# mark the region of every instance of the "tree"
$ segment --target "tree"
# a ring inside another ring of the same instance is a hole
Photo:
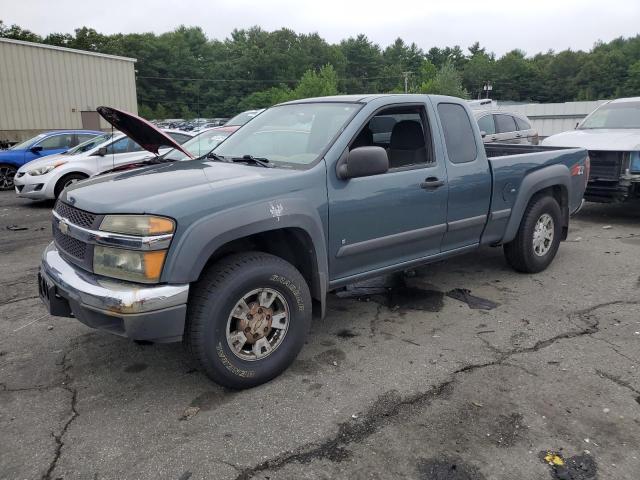
[[[28,30],[22,28],[15,24],[8,26],[0,19],[0,38],[6,38],[25,41],[36,42],[41,42],[42,38],[38,35]]]
[[[438,71],[434,78],[425,82],[420,86],[419,91],[422,93],[448,95],[463,98],[468,98],[468,93],[462,85],[460,74],[458,72],[455,68],[452,62],[446,62]]]

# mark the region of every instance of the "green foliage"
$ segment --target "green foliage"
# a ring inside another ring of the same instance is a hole
[[[419,89],[420,93],[447,95],[463,98],[468,98],[468,93],[462,84],[461,77],[451,61],[447,61],[442,66],[434,77],[424,82],[420,85]]]
[[[78,28],[72,33],[54,33],[42,37],[17,25],[7,25],[0,20],[0,37],[17,39],[136,58],[139,111],[145,116],[158,118],[175,117],[229,116],[246,109],[264,107],[294,98],[351,93],[404,92],[405,74],[409,92],[435,92],[474,98],[483,95],[482,86],[489,80],[493,86],[492,99],[555,102],[640,95],[640,36],[596,44],[590,52],[566,50],[558,53],[551,51],[530,56],[519,50],[513,50],[497,58],[476,42],[467,48],[468,55],[458,46],[424,50],[399,38],[384,49],[361,34],[344,40],[337,44],[329,44],[317,34],[299,34],[286,28],[268,32],[259,27],[235,30],[225,40],[209,40],[200,28],[182,26],[164,34],[144,33],[104,35],[89,27]]]

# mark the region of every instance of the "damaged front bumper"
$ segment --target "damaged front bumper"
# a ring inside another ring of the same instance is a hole
[[[136,340],[149,340],[159,342],[181,341],[184,330],[189,285],[143,285],[115,280],[106,279],[77,268],[64,261],[53,242],[44,251],[38,276],[39,294],[52,316],[74,317],[87,326],[103,330]]]

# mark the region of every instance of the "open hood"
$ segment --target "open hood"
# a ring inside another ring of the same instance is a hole
[[[167,147],[174,148],[182,152],[190,158],[194,158],[191,154],[180,146],[177,142],[149,122],[140,117],[130,113],[110,107],[103,106],[99,106],[96,111],[116,129],[122,132],[137,143],[146,150],[158,156],[160,147]]]

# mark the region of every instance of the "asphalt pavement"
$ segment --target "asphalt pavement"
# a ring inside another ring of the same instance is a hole
[[[42,250],[50,240],[50,203],[36,203],[16,198],[13,192],[0,193],[0,479],[320,479],[525,480],[529,479],[638,480],[640,471],[640,204],[587,205],[572,221],[569,237],[548,270],[535,275],[517,274],[506,265],[500,248],[489,248],[417,270],[383,294],[363,289],[351,291],[352,298],[331,297],[327,317],[314,323],[306,345],[295,364],[279,378],[252,390],[237,392],[222,389],[196,370],[180,345],[139,344],[85,327],[75,320],[50,317],[37,297],[36,275]]]

